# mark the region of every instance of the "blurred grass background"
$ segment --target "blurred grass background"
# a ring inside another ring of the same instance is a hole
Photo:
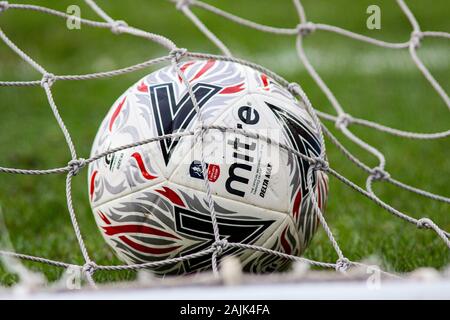
[[[348,113],[400,129],[422,132],[449,130],[450,116],[447,108],[411,61],[407,50],[382,49],[329,33],[318,31],[304,40],[306,52],[319,73]],[[9,10],[0,14],[0,26],[10,39],[50,72],[60,75],[99,72],[127,66],[166,54],[162,48],[146,40],[82,25],[81,30],[67,30],[65,20],[40,13],[18,10]],[[396,218],[332,178],[327,219],[344,253],[354,261],[376,256],[385,269],[406,272],[425,265],[441,269],[450,262],[449,252],[445,245],[433,232],[421,230]],[[0,206],[15,251],[79,264],[83,262],[66,208],[64,176],[24,176],[0,174]],[[63,166],[69,161],[68,149],[41,87],[0,88],[0,166],[40,169]],[[317,109],[332,112],[331,105],[306,72],[295,53],[295,37],[270,35],[237,25],[200,9],[192,9],[236,56],[264,65],[290,80],[300,83]],[[415,141],[395,137],[362,127],[352,126],[351,130],[386,154],[388,172],[400,181],[450,197],[450,142],[448,138],[432,141]],[[57,82],[53,88],[54,97],[80,156],[87,158],[99,124],[116,98],[134,82],[155,68],[148,69],[109,79],[72,82]],[[406,18],[394,1],[352,0],[321,1],[305,0],[304,5],[308,19],[314,22],[328,23],[383,40],[402,42],[410,38],[411,28]],[[124,20],[130,25],[169,37],[180,47],[185,47],[193,51],[220,53],[171,2],[160,0],[134,0],[130,2],[98,0],[98,4],[114,18]],[[282,27],[293,27],[299,22],[291,1],[247,0],[243,1],[207,1],[222,9],[263,24]],[[101,264],[120,264],[99,234],[88,203],[86,169],[74,179],[73,192],[74,204],[88,249],[94,260]],[[386,184],[376,184],[375,189],[382,199],[414,217],[428,216],[446,230],[450,230],[449,206],[423,198]],[[424,39],[418,54],[446,92],[450,92],[450,41],[442,39]],[[427,1],[407,1],[423,30],[450,31],[449,19],[450,6],[447,0]],[[0,42],[0,80],[37,80],[42,77]],[[363,186],[366,175],[343,157],[329,142],[328,155],[331,166],[355,182]],[[335,262],[336,256],[324,233],[320,230],[306,254],[309,258]],[[80,5],[82,17],[100,20],[82,1],[31,1],[10,1],[37,4],[64,11],[71,4]],[[367,30],[366,25],[366,7],[375,3],[381,7],[381,30]],[[330,128],[349,149],[371,166],[377,166],[376,159],[348,141],[328,123]],[[102,281],[134,278],[134,272],[98,272],[95,279]],[[26,266],[44,273],[51,281],[61,275],[61,269],[25,262]],[[0,267],[0,283],[9,285],[16,279]]]

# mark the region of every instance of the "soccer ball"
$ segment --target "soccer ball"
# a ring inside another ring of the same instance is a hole
[[[101,125],[92,148],[91,157],[121,146],[169,134],[168,138],[115,152],[90,163],[88,177],[89,198],[96,222],[104,238],[122,260],[130,264],[138,264],[185,256],[209,248],[214,242],[213,226],[207,199],[202,163],[202,155],[207,168],[207,178],[211,189],[220,235],[229,242],[255,245],[293,255],[301,255],[308,245],[318,226],[318,218],[313,206],[311,195],[314,191],[319,207],[323,210],[326,203],[328,188],[328,177],[320,171],[314,171],[312,190],[307,185],[308,162],[288,151],[288,147],[313,158],[321,153],[318,131],[305,107],[285,89],[266,75],[249,67],[235,63],[216,60],[191,60],[179,64],[179,68],[191,85],[200,111],[200,117],[193,105],[186,85],[173,66],[163,68],[146,76],[128,89],[114,104]],[[244,269],[251,272],[270,272],[287,268],[290,262],[286,259],[247,249],[240,249],[228,246],[221,254],[238,256]],[[186,274],[211,268],[211,254],[200,257],[179,262],[161,265],[151,269],[158,274]],[[195,134],[200,125],[213,127],[206,130],[203,135]]]

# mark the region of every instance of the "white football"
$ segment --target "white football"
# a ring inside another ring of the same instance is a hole
[[[310,164],[278,145],[286,145],[308,156],[318,156],[320,152],[318,131],[304,106],[285,89],[264,74],[240,64],[215,60],[191,60],[178,65],[192,86],[200,111],[203,125],[216,127],[205,131],[203,144],[205,161],[221,237],[227,241],[256,245],[293,255],[301,255],[307,247],[318,226],[318,222],[305,177]],[[104,238],[122,260],[131,265],[185,256],[209,248],[214,241],[212,221],[208,207],[201,161],[201,143],[198,135],[187,134],[178,138],[164,139],[114,153],[90,163],[88,181],[90,203],[98,226]],[[184,83],[171,65],[154,72],[140,80],[117,99],[101,125],[92,148],[91,156],[128,144],[163,135],[194,132],[200,121]],[[259,252],[228,247],[222,254],[238,256],[246,272],[270,272],[287,268],[289,260]],[[182,274],[200,271],[211,267],[211,255],[164,265],[151,269],[158,274]],[[328,188],[328,177],[320,171],[315,171],[312,189],[322,211],[326,203]],[[247,136],[243,131],[254,133],[270,138],[270,140]],[[220,127],[243,130],[224,130]]]

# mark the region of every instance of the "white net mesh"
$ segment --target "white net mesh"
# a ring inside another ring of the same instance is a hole
[[[110,29],[114,34],[124,33],[157,43],[169,51],[167,55],[121,69],[103,72],[78,75],[56,75],[47,70],[23,51],[0,29],[0,39],[27,63],[42,75],[42,79],[27,81],[0,81],[1,87],[24,86],[42,86],[52,111],[69,147],[71,159],[66,165],[56,168],[37,170],[0,167],[0,172],[6,174],[43,175],[57,174],[66,175],[66,189],[67,207],[77,240],[84,259],[83,266],[5,250],[0,251],[0,256],[24,259],[63,268],[73,268],[81,270],[90,285],[95,286],[93,275],[98,270],[114,271],[121,270],[137,270],[213,254],[211,263],[214,274],[218,274],[218,258],[225,248],[237,248],[254,250],[319,267],[332,268],[345,273],[351,267],[365,265],[359,262],[349,260],[341,249],[317,204],[317,200],[312,192],[314,206],[322,226],[338,257],[336,261],[330,262],[316,261],[271,250],[266,248],[240,243],[230,243],[221,239],[218,227],[207,174],[203,175],[214,230],[215,242],[210,248],[187,256],[162,261],[132,265],[98,265],[91,257],[85,245],[72,201],[72,180],[86,165],[103,157],[121,150],[169,138],[192,135],[201,139],[207,130],[234,131],[258,139],[267,139],[263,136],[232,128],[199,125],[195,130],[154,138],[113,149],[94,157],[86,159],[79,158],[78,154],[52,95],[52,85],[57,81],[87,80],[112,77],[139,70],[154,65],[163,63],[172,64],[189,89],[189,93],[195,108],[200,112],[191,86],[178,66],[178,62],[184,59],[215,59],[239,63],[263,72],[278,82],[304,103],[319,129],[322,154],[316,158],[305,156],[285,145],[279,145],[284,149],[309,162],[311,166],[308,172],[308,188],[312,188],[312,178],[315,170],[321,170],[334,177],[350,188],[368,198],[395,217],[417,226],[435,233],[450,248],[449,234],[430,219],[425,217],[417,219],[395,208],[379,198],[373,189],[374,182],[388,183],[436,201],[450,203],[450,198],[429,192],[402,182],[392,177],[385,169],[385,156],[375,147],[366,142],[347,128],[351,125],[363,126],[408,139],[441,139],[450,135],[450,131],[427,133],[407,132],[349,115],[311,64],[303,48],[303,38],[317,31],[331,32],[379,47],[409,51],[411,59],[445,104],[450,110],[450,98],[419,58],[416,52],[424,37],[450,38],[450,34],[444,32],[422,31],[414,15],[402,0],[396,1],[411,24],[412,30],[410,40],[402,43],[394,43],[378,40],[337,27],[308,21],[304,10],[299,0],[292,1],[299,18],[299,24],[291,28],[279,28],[262,25],[231,14],[201,1],[191,0],[173,1],[178,9],[182,12],[219,48],[223,55],[217,55],[191,52],[178,46],[166,37],[129,26],[123,21],[113,19],[92,0],[85,0],[86,4],[104,21],[95,21],[84,19],[41,6],[9,3],[5,1],[0,1],[0,13],[4,14],[7,10],[29,10],[48,14],[75,21],[91,27]],[[295,37],[298,57],[308,72],[326,96],[335,110],[335,115],[315,110],[300,85],[287,81],[273,72],[253,63],[236,58],[219,38],[215,36],[197,16],[191,11],[190,7],[197,7],[244,26],[268,33]],[[360,187],[329,166],[325,156],[324,135],[352,162],[367,175],[365,188]],[[333,122],[346,138],[358,145],[378,159],[378,165],[372,168],[344,147],[320,119]],[[205,173],[206,166],[202,156],[202,168]]]

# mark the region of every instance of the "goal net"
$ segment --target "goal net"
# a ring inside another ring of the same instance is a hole
[[[125,34],[156,43],[165,49],[167,54],[128,67],[101,72],[73,75],[54,74],[26,52],[0,28],[0,40],[27,64],[41,74],[41,79],[21,81],[0,80],[1,90],[7,90],[11,87],[41,87],[69,149],[69,161],[59,167],[47,169],[0,167],[0,175],[66,175],[65,193],[68,213],[84,262],[80,264],[34,255],[30,252],[16,252],[9,239],[7,226],[1,219],[1,239],[0,258],[5,269],[18,275],[15,287],[41,289],[46,285],[46,280],[39,274],[24,267],[20,260],[25,260],[67,270],[59,282],[65,284],[71,275],[77,274],[86,286],[97,287],[96,272],[136,271],[204,256],[212,255],[211,262],[212,272],[189,277],[181,277],[160,279],[151,277],[147,272],[139,273],[137,281],[125,284],[109,283],[106,287],[118,287],[155,286],[159,288],[166,286],[182,288],[193,284],[210,285],[230,284],[281,283],[290,284],[307,280],[310,294],[314,297],[314,290],[320,287],[316,283],[356,280],[365,280],[376,271],[382,279],[412,279],[412,275],[398,273],[393,270],[382,270],[374,263],[349,259],[347,253],[352,248],[342,248],[333,226],[329,225],[318,204],[318,199],[311,193],[315,211],[329,244],[321,243],[320,246],[331,245],[337,258],[332,261],[320,261],[288,254],[253,245],[225,241],[220,236],[214,205],[209,205],[214,231],[215,242],[208,248],[190,255],[161,261],[130,265],[108,265],[97,263],[94,257],[95,253],[88,250],[78,221],[77,210],[72,201],[72,183],[88,164],[119,151],[179,136],[179,133],[166,135],[115,148],[91,158],[83,158],[79,155],[53,95],[54,82],[81,81],[114,77],[142,70],[153,66],[172,65],[185,83],[195,107],[197,103],[190,84],[184,76],[179,63],[191,59],[213,59],[233,62],[247,66],[264,73],[287,89],[304,104],[319,130],[322,153],[317,157],[306,156],[284,145],[278,146],[311,164],[308,174],[308,188],[312,188],[312,178],[316,171],[322,171],[341,183],[342,188],[347,188],[376,204],[380,210],[392,214],[392,219],[400,219],[417,227],[419,232],[431,232],[450,249],[449,232],[423,212],[407,213],[382,199],[373,186],[377,183],[389,184],[437,202],[449,204],[450,198],[444,195],[436,194],[404,182],[387,171],[385,154],[376,146],[367,142],[353,127],[361,127],[406,139],[424,140],[447,139],[450,131],[424,133],[400,130],[383,124],[352,116],[319,74],[304,49],[304,39],[320,32],[330,33],[369,45],[394,50],[404,50],[429,84],[431,94],[437,94],[445,106],[450,109],[450,98],[419,57],[418,51],[424,38],[440,38],[444,41],[450,39],[450,33],[438,31],[423,31],[414,14],[403,0],[397,0],[397,4],[411,26],[411,36],[406,42],[395,43],[376,39],[335,26],[311,21],[299,0],[292,0],[292,9],[298,14],[298,24],[289,28],[274,27],[254,22],[220,9],[205,2],[194,0],[172,0],[174,7],[183,13],[217,48],[222,54],[201,53],[178,47],[170,38],[129,25],[124,21],[111,16],[92,0],[84,1],[97,16],[99,20],[93,20],[38,5],[0,1],[0,20],[11,11],[33,11],[37,14],[45,14],[61,18],[65,22],[94,28],[109,29],[114,35]],[[298,57],[298,63],[302,65],[332,106],[333,113],[318,110],[308,99],[308,89],[301,84],[284,79],[274,71],[235,56],[223,41],[195,14],[198,9],[226,22],[239,24],[259,32],[289,37],[296,40],[292,50]],[[294,261],[293,271],[287,273],[267,275],[256,275],[242,274],[238,261],[223,256],[224,251],[230,248],[248,249]],[[361,186],[342,174],[329,163],[325,155],[325,149],[337,149],[365,180],[365,185]],[[235,128],[201,125],[194,130],[183,132],[201,139],[208,130],[232,131],[237,132]],[[354,144],[377,159],[378,165],[372,166],[344,145],[348,142]],[[212,203],[205,162],[202,158],[202,167],[208,199]],[[240,130],[240,134],[274,143],[263,136]],[[339,137],[330,130],[330,124],[339,131]],[[410,170],[416,170],[413,163],[404,164]],[[435,292],[446,292],[439,285]],[[445,168],[436,167],[436,171],[443,170],[445,175]],[[398,294],[404,293],[405,289],[399,289]],[[435,276],[444,279],[446,274]],[[385,234],[394,238],[397,234]],[[346,207],[353,204],[341,203]],[[155,290],[155,297],[161,293]]]

